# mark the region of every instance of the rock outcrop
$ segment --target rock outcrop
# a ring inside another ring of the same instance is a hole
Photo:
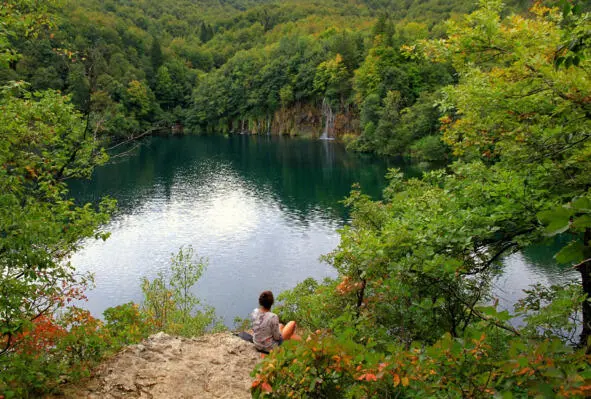
[[[95,399],[126,398],[251,398],[249,389],[253,380],[250,374],[260,357],[254,346],[229,333],[219,333],[191,339],[170,336],[163,333],[158,333],[139,344],[130,346],[100,366],[93,377],[82,386],[70,389],[64,394],[68,398],[90,398]]]

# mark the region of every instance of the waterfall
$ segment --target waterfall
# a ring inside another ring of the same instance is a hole
[[[335,138],[331,137],[330,138],[330,134],[334,132],[334,126],[335,118],[332,109],[328,100],[324,96],[322,104],[322,114],[326,120],[323,132],[320,138],[322,140],[331,140]]]

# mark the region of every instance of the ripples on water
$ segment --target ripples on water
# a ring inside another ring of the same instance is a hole
[[[348,173],[337,160],[310,159],[308,145],[318,146],[316,142],[307,143],[298,153],[279,156],[293,160],[286,164],[275,161],[268,163],[259,156],[287,149],[275,143],[253,151],[234,151],[227,138],[188,138],[183,140],[166,141],[162,139],[145,148],[133,159],[99,169],[91,182],[76,182],[71,190],[81,202],[108,194],[118,199],[121,210],[105,228],[112,233],[107,242],[88,240],[83,249],[73,257],[72,262],[80,271],[92,271],[95,275],[96,289],[90,292],[88,306],[93,313],[99,315],[107,307],[141,299],[140,277],[154,278],[158,272],[167,270],[171,254],[184,245],[192,245],[197,253],[209,260],[207,269],[195,290],[197,295],[214,308],[229,326],[235,316],[246,316],[257,304],[258,293],[269,288],[277,293],[294,286],[309,276],[319,279],[335,275],[334,270],[319,261],[319,256],[329,252],[338,245],[339,237],[336,231],[344,222],[346,216],[338,202],[347,194],[352,183],[360,179],[359,173]],[[180,161],[168,158],[156,160],[158,152],[170,150],[169,145],[174,146],[173,156],[191,145],[195,151],[193,156],[185,154]],[[218,139],[222,152],[203,152],[200,143]],[[370,175],[381,180],[386,168],[380,167]],[[153,170],[147,177],[141,173]],[[355,168],[360,164],[349,160]],[[246,162],[251,168],[244,168]]]
[[[112,236],[105,242],[89,240],[71,260],[80,272],[89,271],[95,274],[96,289],[90,292],[87,307],[98,316],[108,307],[131,301],[141,302],[140,277],[154,278],[158,272],[167,270],[171,255],[184,245],[192,245],[197,253],[209,260],[207,269],[194,292],[215,309],[229,327],[235,316],[246,317],[257,304],[258,294],[266,288],[278,293],[309,277],[320,279],[335,275],[334,270],[319,261],[319,256],[331,251],[340,243],[337,231],[349,218],[340,202],[348,193],[353,183],[360,182],[363,191],[377,197],[385,185],[386,162],[348,153],[337,143],[329,142],[287,140],[241,136],[228,138],[210,137],[155,138],[149,141],[133,156],[98,169],[90,182],[74,182],[71,187],[73,195],[81,202],[92,202],[108,194],[119,201],[119,212],[106,227]],[[504,262],[504,272],[494,283],[494,296],[499,297],[501,307],[509,309],[527,285],[535,281],[557,283],[574,276],[558,267],[552,261],[552,249],[535,249],[507,257]],[[420,176],[420,170],[399,163],[390,166],[402,167],[407,176]]]

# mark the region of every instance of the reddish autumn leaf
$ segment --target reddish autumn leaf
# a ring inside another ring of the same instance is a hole
[[[271,386],[267,382],[263,382],[261,385],[262,392],[263,391],[269,393],[271,393],[273,391]]]
[[[363,374],[356,379],[361,381],[363,380],[368,381],[377,381],[377,378],[375,374],[368,373],[364,374]]]

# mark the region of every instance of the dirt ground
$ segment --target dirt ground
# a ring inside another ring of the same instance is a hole
[[[94,377],[81,386],[72,389],[65,393],[66,398],[108,399],[113,398],[205,398],[250,398],[250,388],[253,378],[249,375],[261,357],[252,345],[229,333],[219,333],[191,339],[170,336],[163,333],[158,333],[139,344],[128,347],[98,368]]]

